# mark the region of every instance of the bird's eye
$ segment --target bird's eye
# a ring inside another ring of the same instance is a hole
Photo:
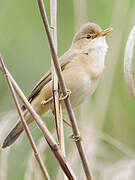
[[[91,38],[91,35],[87,34],[86,38],[89,39]]]

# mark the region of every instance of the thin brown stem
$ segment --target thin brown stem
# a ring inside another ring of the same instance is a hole
[[[56,123],[56,127],[58,139],[61,150],[65,156],[65,150],[64,133],[63,124],[62,115],[62,111],[59,99],[59,86],[58,79],[55,68],[53,61],[54,60],[50,60],[52,61],[52,84],[54,104],[55,117]],[[50,0],[50,7],[51,23],[51,27],[52,37],[54,44],[55,52],[58,53],[57,46],[57,0]],[[67,179],[64,173],[64,178],[65,180]]]
[[[6,71],[6,69],[2,59],[1,58],[2,64],[2,70],[5,76],[10,90],[16,106],[18,113],[20,117],[20,119],[23,125],[25,131],[30,142],[32,148],[34,152],[35,157],[38,162],[42,172],[45,178],[45,180],[50,180],[49,174],[48,173],[41,158],[39,153],[38,152],[36,145],[31,134],[27,124],[24,118],[21,108],[17,99],[15,91],[8,75]]]
[[[72,109],[71,104],[69,98],[66,98],[64,101],[66,106],[69,117],[71,123],[74,136],[76,140],[76,144],[81,158],[83,166],[86,176],[87,180],[92,180],[92,173],[91,173],[88,165],[88,161],[86,155],[83,144],[81,140],[82,138],[80,136],[79,130],[77,124],[74,113]],[[44,7],[43,0],[37,0],[39,8],[43,23],[47,36],[50,48],[51,53],[53,60],[57,75],[59,79],[60,85],[64,96],[68,95],[67,94],[67,91],[65,83],[60,66],[58,60],[58,58],[56,54],[54,46],[49,29],[48,25],[47,21],[48,22],[45,9]]]
[[[51,149],[59,163],[61,167],[67,176],[70,180],[77,180],[77,179],[72,170],[70,166],[64,156],[59,147],[52,136],[50,132],[43,122],[40,117],[35,111],[31,105],[28,101],[27,99],[18,85],[12,76],[9,72],[7,68],[4,65],[6,72],[6,73],[10,79],[11,82],[15,90],[15,91],[18,95],[27,109],[34,119],[36,123],[42,132]],[[0,68],[3,73],[4,73],[3,69],[1,65],[3,64],[2,56],[0,56]]]
[[[59,143],[62,151],[65,155],[64,138],[63,123],[62,116],[62,112],[59,100],[59,91],[58,80],[54,65],[53,60],[52,61],[52,68],[53,66],[52,71],[53,73],[52,74],[53,84],[52,82],[53,88],[54,105],[55,115],[56,123],[56,127],[58,136]],[[55,48],[56,54],[57,52],[57,0],[50,0],[50,6],[51,22],[51,33]]]

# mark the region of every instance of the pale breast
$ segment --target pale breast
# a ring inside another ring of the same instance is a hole
[[[72,60],[66,67],[63,72],[66,84],[68,89],[70,89],[71,93],[71,97],[70,98],[73,109],[74,108],[78,106],[87,99],[91,96],[96,89],[100,78],[104,68],[105,54],[106,53],[101,53],[101,49],[99,49],[99,52],[95,50],[95,48],[90,51],[91,52],[85,53],[81,53]]]
[[[73,68],[68,70],[67,73],[65,70],[64,75],[66,84],[68,89],[70,89],[71,93],[70,99],[71,101],[72,107],[75,108],[85,101],[95,90],[97,86],[98,82],[97,80],[95,81],[91,80],[91,78],[84,68],[82,67],[77,66]]]

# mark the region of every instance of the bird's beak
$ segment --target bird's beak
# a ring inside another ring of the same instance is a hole
[[[109,33],[112,32],[113,28],[111,27],[109,28],[108,28],[100,32],[100,36],[105,36]]]

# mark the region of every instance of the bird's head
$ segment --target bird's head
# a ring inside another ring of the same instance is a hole
[[[104,48],[104,50],[107,50],[107,46],[108,47],[105,40],[105,36],[110,32],[112,31],[112,28],[107,28],[109,29],[102,30],[100,26],[94,23],[87,23],[86,25],[85,23],[75,35],[73,39],[72,46],[72,47],[82,50],[86,50],[93,49],[97,47]]]

